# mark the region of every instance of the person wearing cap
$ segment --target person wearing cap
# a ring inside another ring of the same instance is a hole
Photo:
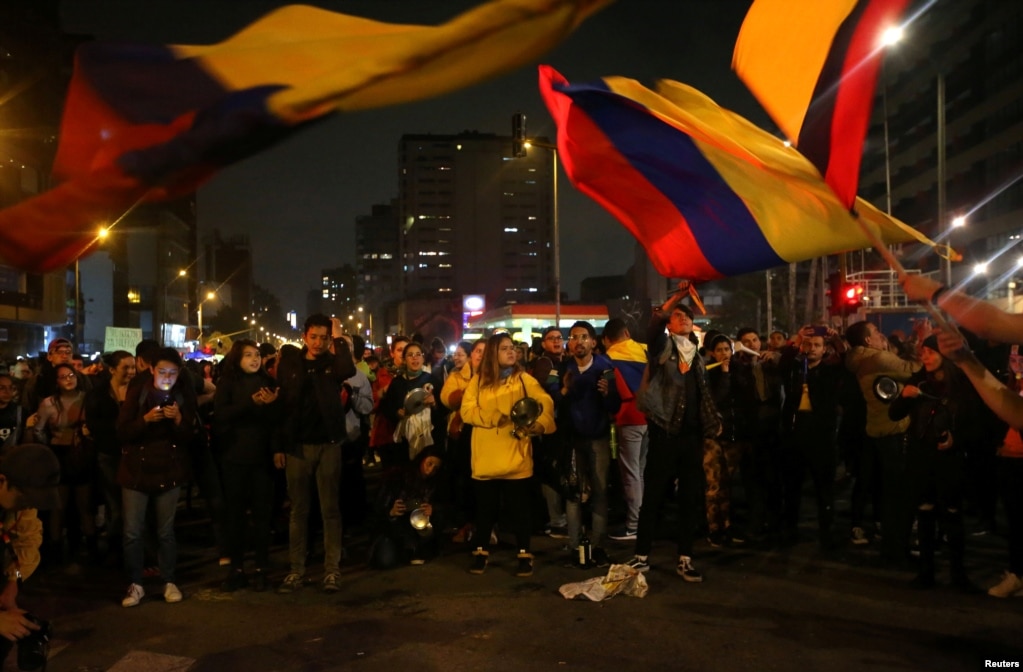
[[[0,523],[3,529],[3,572],[7,581],[0,595],[0,663],[5,657],[13,642],[23,638],[39,628],[18,606],[16,600],[20,583],[28,578],[39,565],[42,539],[42,525],[37,515],[37,509],[50,510],[59,507],[60,464],[57,458],[49,448],[40,444],[24,444],[13,448],[0,458]]]
[[[55,367],[60,364],[71,365],[74,352],[73,345],[67,338],[55,338],[49,344],[45,357],[40,357],[38,374],[26,384],[21,397],[21,403],[28,413],[36,413],[42,400],[58,392],[57,377]],[[82,383],[87,391],[91,386],[90,381],[84,375]]]

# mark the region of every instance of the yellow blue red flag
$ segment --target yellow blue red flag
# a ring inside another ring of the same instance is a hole
[[[883,55],[881,41],[885,29],[898,25],[910,0],[755,0],[742,24],[733,55],[733,68],[785,135],[818,170],[843,203],[851,207],[856,197],[863,145],[872,110],[879,69]]]
[[[550,66],[540,66],[540,90],[558,129],[557,145],[560,159],[574,185],[612,213],[643,245],[656,270],[663,275],[699,281],[715,279],[870,246],[870,241],[810,162],[795,149],[736,114],[722,108],[694,88],[662,79],[656,93],[631,79],[611,77],[587,84],[571,84]],[[934,245],[918,232],[858,199],[855,206],[862,221],[889,243],[914,241]]]
[[[270,146],[330,112],[366,109],[423,99],[459,89],[534,61],[610,0],[492,0],[439,26],[391,25],[296,4],[268,14],[221,43],[208,46],[159,46],[92,43],[79,49],[66,103],[54,174],[63,183],[51,191],[0,212],[0,253],[7,262],[27,270],[44,271],[68,264],[95,243],[97,226],[116,218],[137,202],[163,199],[190,192],[219,169]]]

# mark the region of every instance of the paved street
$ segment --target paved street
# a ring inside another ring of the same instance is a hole
[[[348,542],[341,593],[326,596],[315,584],[291,596],[245,590],[230,594],[218,592],[224,571],[218,567],[201,508],[180,513],[182,604],[168,605],[159,597],[162,586],[156,578],[145,586],[150,593],[139,607],[124,610],[119,604],[125,585],[119,570],[71,567],[37,576],[24,591],[24,604],[53,619],[57,632],[49,670],[91,672],[266,670],[599,670],[966,670],[983,669],[984,659],[1023,661],[1023,600],[964,595],[945,586],[921,593],[906,586],[913,573],[880,569],[872,547],[843,546],[833,557],[822,557],[809,537],[812,520],[803,521],[807,539],[789,550],[714,550],[701,541],[696,564],[706,575],[703,584],[685,584],[674,573],[673,543],[665,539],[655,544],[646,598],[619,597],[600,603],[564,600],[556,591],[561,584],[599,574],[560,566],[559,541],[536,537],[537,570],[531,579],[514,578],[514,549],[503,543],[484,576],[467,575],[467,548],[452,545],[433,563],[382,572],[365,568],[366,536],[356,536]],[[973,580],[986,588],[999,577],[1005,558],[1005,539],[990,535],[968,541],[968,560]],[[275,580],[282,578],[286,568],[286,547],[274,548]],[[614,561],[631,558],[629,544],[608,547]]]

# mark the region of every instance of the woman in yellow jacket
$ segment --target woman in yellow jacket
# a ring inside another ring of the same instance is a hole
[[[516,576],[531,576],[533,569],[533,555],[529,552],[531,531],[530,518],[531,499],[530,478],[534,472],[530,435],[550,434],[555,430],[553,401],[534,378],[524,372],[516,360],[516,347],[509,334],[496,334],[488,339],[479,371],[471,380],[464,393],[460,412],[464,422],[473,426],[471,445],[471,465],[477,508],[475,538],[480,542],[474,553],[470,573],[483,574],[488,562],[490,537],[503,501],[518,548],[518,565]],[[521,439],[513,434],[514,426],[510,418],[513,405],[525,396],[535,399],[543,407],[540,417],[521,433]]]

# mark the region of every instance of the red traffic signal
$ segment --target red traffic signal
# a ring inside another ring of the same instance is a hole
[[[844,285],[842,293],[842,302],[845,307],[855,309],[862,305],[862,296],[864,292],[862,285],[851,284],[853,285]]]

